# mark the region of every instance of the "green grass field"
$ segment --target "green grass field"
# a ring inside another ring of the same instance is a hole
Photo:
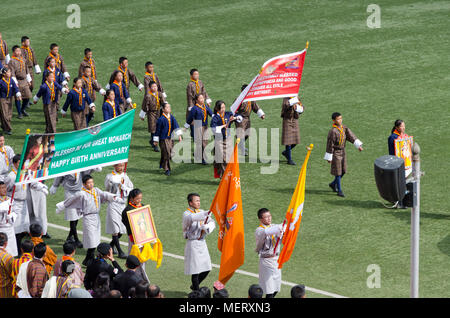
[[[304,213],[295,251],[290,261],[283,266],[283,280],[349,297],[409,297],[410,225],[410,210],[390,210],[383,207],[374,180],[373,161],[387,152],[387,139],[394,121],[401,117],[406,123],[406,130],[421,146],[422,169],[425,173],[421,181],[420,297],[449,297],[450,211],[448,189],[449,122],[450,78],[447,67],[450,63],[450,1],[376,1],[381,9],[381,29],[369,29],[366,24],[368,1],[183,1],[179,0],[165,1],[76,1],[81,9],[81,29],[68,29],[66,7],[75,1],[27,1],[19,0],[3,5],[0,29],[10,47],[19,43],[22,34],[30,37],[41,68],[51,42],[57,42],[73,79],[83,56],[83,48],[90,47],[93,51],[101,83],[104,87],[120,56],[128,56],[130,68],[143,80],[145,61],[152,61],[166,91],[176,118],[183,125],[186,103],[185,90],[191,68],[197,67],[212,100],[224,99],[228,107],[238,95],[242,84],[250,81],[265,61],[274,56],[302,50],[310,40],[300,91],[306,110],[300,119],[301,144],[292,152],[298,166],[288,166],[282,156],[277,174],[260,174],[260,168],[269,164],[242,163],[240,167],[245,224],[246,260],[241,270],[257,274],[258,258],[254,250],[254,231],[258,225],[256,211],[262,207],[270,208],[275,223],[282,223],[309,143],[315,144],[308,167]],[[144,202],[151,205],[159,236],[166,252],[182,256],[185,244],[181,231],[181,216],[186,207],[186,194],[193,191],[200,193],[204,210],[209,208],[219,182],[213,178],[213,165],[173,164],[173,175],[167,178],[159,169],[159,154],[150,150],[146,124],[136,116],[128,168],[128,173],[135,185],[144,191]],[[343,113],[344,122],[364,143],[364,151],[359,153],[350,143],[347,148],[349,170],[342,182],[346,198],[338,198],[327,186],[332,179],[327,162],[323,160],[327,133],[331,125],[330,116],[335,110]],[[183,260],[166,255],[160,268],[150,261],[147,268],[151,281],[158,284],[167,297],[185,297],[189,291],[190,277],[183,275]],[[13,133],[6,141],[17,153],[21,151],[26,128],[36,133],[43,132],[45,127],[41,101],[30,109],[30,117],[18,121],[14,108]],[[267,115],[263,122],[252,114],[252,127],[281,128],[281,99],[258,102]],[[227,285],[231,297],[246,297],[249,285],[257,282],[257,278],[236,273]],[[62,215],[55,215],[55,204],[64,198],[61,188],[56,195],[48,197],[48,218],[50,223],[68,227]],[[381,288],[368,288],[366,282],[370,274],[365,271],[370,264],[378,264],[381,270]],[[60,256],[67,232],[50,227],[52,238],[48,242]],[[217,231],[207,238],[213,264],[220,264],[220,254],[216,247]],[[73,127],[69,116],[59,120],[57,131],[69,131]],[[101,189],[109,168],[105,168],[93,178]],[[132,86],[131,95],[139,110],[143,94]],[[219,274],[215,267],[203,285],[212,286]],[[279,297],[289,297],[290,286],[283,285]],[[92,124],[99,123],[103,116],[98,112]],[[85,250],[78,250],[78,260],[83,260]],[[325,297],[321,294],[309,292],[308,297]],[[95,103],[100,111],[102,98]],[[100,217],[105,220],[105,206]]]

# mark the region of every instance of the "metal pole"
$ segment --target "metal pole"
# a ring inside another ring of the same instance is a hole
[[[412,172],[414,181],[413,182],[413,206],[411,209],[411,248],[410,287],[410,298],[419,298],[419,254],[420,232],[420,178],[421,174],[420,169],[420,148],[418,144],[414,142],[412,149],[413,155],[413,170]]]

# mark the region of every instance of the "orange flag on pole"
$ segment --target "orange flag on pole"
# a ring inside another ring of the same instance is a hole
[[[278,259],[278,268],[282,268],[283,264],[289,260],[295,246],[302,217],[304,203],[305,193],[306,169],[309,158],[313,145],[310,144],[305,160],[303,164],[298,178],[297,185],[295,189],[285,217],[285,228],[282,241],[283,246]]]
[[[219,280],[223,285],[231,278],[234,273],[244,262],[244,249],[245,245],[244,238],[244,227],[240,180],[240,175],[238,157],[238,147],[239,139],[237,139],[232,156],[229,161],[210,208],[216,219],[219,226],[218,248],[221,253],[221,260],[219,274]]]

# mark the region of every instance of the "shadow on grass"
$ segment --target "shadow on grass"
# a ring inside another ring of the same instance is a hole
[[[450,235],[447,235],[444,239],[437,244],[438,249],[443,253],[449,256],[450,256]]]
[[[391,215],[400,219],[408,223],[409,225],[411,222],[411,209],[409,208],[405,208],[407,209],[392,210],[384,213],[390,215]],[[450,214],[432,213],[420,212],[420,219],[427,218],[425,219],[444,220],[450,220]]]
[[[350,207],[366,209],[379,209],[383,207],[379,201],[367,200],[349,200],[345,198],[341,198],[337,196],[335,193],[331,192],[334,196],[336,196],[336,200],[326,200],[325,202],[331,205],[337,206]]]
[[[186,292],[174,291],[168,291],[162,290],[163,295],[164,293],[165,298],[187,298],[188,294]]]

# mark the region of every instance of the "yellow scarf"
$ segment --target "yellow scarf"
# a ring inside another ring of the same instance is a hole
[[[82,90],[81,88],[79,92],[74,86],[73,89],[77,94],[78,92],[79,100],[79,105],[82,106],[82,102],[83,98],[82,94]]]
[[[82,190],[92,195],[93,195],[97,209],[99,207],[98,202],[98,201],[95,190],[93,188],[93,191],[90,191],[83,187],[82,186]]]
[[[107,99],[106,101],[109,105],[110,103],[110,105],[113,110],[113,116],[114,116],[113,118],[117,117],[116,116],[115,103],[113,100],[111,104],[111,101]]]
[[[340,127],[334,124],[333,125],[334,128],[338,129],[338,130],[340,133],[339,141],[339,145],[342,145],[344,140],[344,133],[343,126]]]
[[[23,71],[25,67],[25,63],[22,59],[15,56],[13,56],[12,59],[14,59],[18,61],[19,61],[20,65],[20,71]]]
[[[2,78],[2,79],[7,85],[7,92],[6,97],[10,96],[9,95],[10,87],[10,83],[11,79],[9,78],[7,81],[5,77]]]
[[[225,119],[225,115],[223,116],[219,113],[217,113],[220,117],[222,121],[222,124],[225,125],[226,125]],[[225,136],[227,136],[227,130],[225,126]]]
[[[55,100],[55,96],[54,81],[53,83],[52,81],[50,86],[48,81],[46,81],[46,85],[49,87],[51,94],[51,101],[54,101]]]
[[[30,47],[26,46],[28,47],[26,47],[22,45],[21,48],[27,50],[28,56],[28,60],[32,62],[33,62],[33,55],[31,50]]]
[[[50,52],[49,52],[49,56],[55,59],[56,62],[56,66],[57,65],[59,66],[61,62],[60,60],[60,56],[58,52],[57,57],[56,57]]]
[[[137,244],[133,244],[129,255],[133,255],[137,257],[141,263],[144,263],[149,260],[155,261],[157,263],[156,268],[159,268],[161,264],[163,256],[163,247],[161,242],[158,237],[152,249],[151,243],[145,243],[142,248],[142,252]]]
[[[171,136],[170,135],[171,130],[171,126],[170,113],[168,117],[165,113],[161,114],[167,119],[169,127],[168,130],[167,137]]]
[[[157,104],[156,107],[157,105],[157,110],[161,109],[160,108],[160,105],[159,94],[157,91],[156,95],[151,91],[149,91],[149,94],[153,96],[156,100]]]
[[[122,72],[126,87],[128,87],[128,72],[126,67],[125,70],[122,70],[121,65],[120,67],[119,65],[118,70]]]
[[[93,59],[91,58],[87,59],[89,58],[84,57],[84,60],[89,63],[90,66],[92,71],[92,77],[95,81],[96,78],[95,69],[95,67],[93,63]]]
[[[145,75],[147,75],[151,77],[152,77],[153,80],[156,84],[155,73],[150,73],[146,72]]]
[[[1,149],[0,147],[0,152],[4,154],[7,167],[8,165],[9,167],[9,162],[7,154],[5,149],[4,148],[3,146]]]
[[[203,114],[203,122],[206,122],[207,114],[206,106],[201,105],[197,104],[195,105],[197,106],[202,110]]]
[[[191,81],[195,83],[196,87],[196,93],[199,94],[200,89],[199,82],[198,80],[194,80],[192,76],[191,79]]]
[[[83,75],[82,77],[84,80],[88,85],[88,93],[91,94],[92,94],[93,90],[92,86],[92,82],[91,78],[87,78]]]
[[[11,167],[11,169],[16,175],[17,177],[17,170],[16,172],[15,168]],[[23,191],[24,190],[26,189],[26,184],[22,184]]]
[[[3,44],[4,42],[2,39],[0,42],[0,46],[3,56],[6,57],[6,56]]]
[[[119,84],[115,79],[113,83],[114,84],[116,84],[118,86],[120,94],[120,96],[123,100],[124,97],[123,94],[122,85],[121,85],[122,83]]]

